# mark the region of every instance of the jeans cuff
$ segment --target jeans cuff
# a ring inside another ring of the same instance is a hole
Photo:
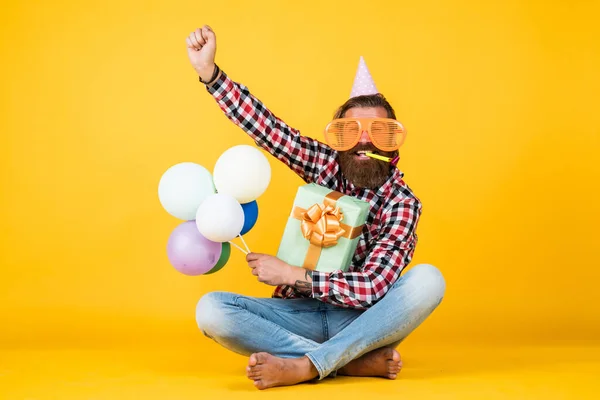
[[[306,356],[312,363],[317,370],[319,374],[319,380],[321,380],[325,378],[327,376],[323,368],[320,364],[311,354],[307,353]]]

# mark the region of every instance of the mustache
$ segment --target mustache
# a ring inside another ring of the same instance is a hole
[[[357,144],[356,146],[345,152],[348,153],[354,153],[360,151],[366,151],[374,153],[378,153],[379,152],[377,148],[373,145],[365,144]]]

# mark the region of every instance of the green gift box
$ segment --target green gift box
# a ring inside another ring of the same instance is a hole
[[[324,272],[339,270],[346,271],[350,265],[370,208],[369,203],[313,183],[299,187],[276,257],[291,265]]]

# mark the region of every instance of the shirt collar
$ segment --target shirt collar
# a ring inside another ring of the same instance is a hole
[[[383,196],[391,190],[393,186],[403,178],[404,174],[399,169],[394,167],[388,179],[377,189],[376,194],[379,198]]]

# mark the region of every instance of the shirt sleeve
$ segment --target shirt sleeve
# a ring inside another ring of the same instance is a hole
[[[398,278],[403,270],[411,261],[417,241],[416,229],[422,210],[421,203],[412,197],[401,203],[396,203],[389,212],[385,213],[382,220],[382,227],[375,244],[368,255],[360,272],[347,272],[339,271],[327,272],[313,271],[312,297],[321,301],[348,308],[366,309],[372,306],[385,295]]]
[[[223,70],[218,78],[212,85],[207,86],[207,90],[215,99],[217,103],[228,119],[245,131],[255,142],[258,146],[268,152],[286,165],[306,182],[316,182],[322,166],[330,162],[334,156],[333,150],[319,141],[301,135],[299,131],[289,126],[269,110],[259,99],[252,95],[247,87],[230,79]]]

